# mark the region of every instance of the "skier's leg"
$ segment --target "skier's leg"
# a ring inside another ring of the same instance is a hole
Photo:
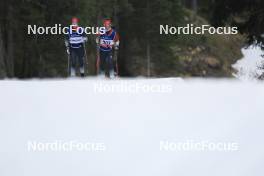
[[[119,51],[115,50],[113,52],[113,64],[114,72],[114,76],[118,76],[119,72],[118,63],[118,52]]]
[[[114,75],[117,75],[117,64],[116,60],[113,59],[113,67]]]
[[[71,49],[70,54],[71,64],[71,68],[70,72],[72,77],[76,76],[76,69],[75,71],[76,65],[76,49]]]
[[[100,52],[100,60],[99,65],[100,63],[99,68],[99,74],[105,74],[105,67],[106,63],[105,60],[106,62],[106,57],[105,52],[101,51]]]
[[[80,73],[81,77],[84,77],[85,70],[84,65],[84,49],[83,48],[79,48],[78,51],[78,60],[80,69]]]
[[[105,76],[108,78],[110,78],[111,62],[111,58],[109,53],[111,52],[105,52],[106,56],[105,57]]]

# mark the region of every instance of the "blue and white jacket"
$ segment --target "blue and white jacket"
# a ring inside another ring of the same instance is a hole
[[[81,31],[84,31],[82,27],[78,27],[77,25],[76,29],[71,30],[69,27],[68,32],[68,36],[67,34],[66,38],[69,44],[70,49],[71,48],[79,48],[83,47],[83,43],[87,40],[87,37],[86,37],[84,32],[81,33]],[[78,32],[79,30],[79,34]]]

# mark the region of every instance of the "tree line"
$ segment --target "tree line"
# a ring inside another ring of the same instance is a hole
[[[42,78],[47,77],[65,77],[67,74],[67,63],[63,35],[47,35],[43,36],[35,35],[27,35],[27,24],[35,24],[41,26],[51,26],[55,24],[61,24],[65,26],[70,25],[70,19],[75,16],[80,18],[82,26],[101,26],[101,21],[105,18],[112,18],[115,27],[120,34],[121,38],[121,45],[119,57],[119,63],[121,75],[126,76],[137,76],[133,73],[136,69],[138,75],[151,76],[158,76],[164,70],[175,69],[171,67],[175,62],[173,59],[173,52],[168,48],[177,41],[180,46],[181,42],[172,37],[166,37],[159,35],[159,24],[168,24],[173,26],[182,25],[186,13],[185,9],[190,9],[196,14],[202,16],[216,26],[228,24],[238,25],[241,33],[246,34],[248,43],[255,43],[262,45],[263,40],[264,2],[260,0],[242,0],[238,2],[234,0],[224,0],[220,1],[210,0],[109,0],[10,0],[3,0],[0,3],[0,78],[8,77],[27,78],[38,77]],[[95,36],[87,36],[90,38],[87,48],[89,59],[89,71],[91,75],[96,73],[94,69],[96,54],[96,45],[94,41]]]

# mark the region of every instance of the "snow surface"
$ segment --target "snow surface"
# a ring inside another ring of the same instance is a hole
[[[246,81],[250,81],[257,80],[257,79],[264,71],[264,70],[259,68],[263,63],[264,65],[264,58],[261,56],[264,54],[260,47],[258,47],[250,46],[250,47],[242,49],[242,54],[243,52],[244,57],[236,62],[233,66],[233,68],[238,72],[234,74],[234,76],[241,80]]]
[[[149,79],[109,81],[111,80],[99,81],[94,79],[76,80],[60,80],[4,81],[0,82],[0,176],[121,176],[174,176],[178,175],[193,176],[258,176],[263,175],[264,151],[264,143],[263,139],[264,129],[264,85],[259,83],[240,82],[233,80],[186,80],[172,79]],[[36,152],[28,151],[28,141],[57,141],[55,140],[69,141],[74,140],[104,142],[107,151],[99,152],[81,152],[77,151],[69,152]],[[222,142],[235,142],[239,144],[239,151],[160,151],[160,142],[165,140],[179,142],[187,140]],[[172,86],[165,92],[148,92],[141,90],[134,92],[123,92],[116,90],[111,93],[107,92],[101,93],[95,92],[95,87],[99,82],[104,86],[118,85],[137,84],[148,86],[153,85],[159,85]]]

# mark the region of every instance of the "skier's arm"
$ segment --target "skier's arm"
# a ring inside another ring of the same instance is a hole
[[[95,40],[95,41],[97,45],[97,47],[100,47],[100,39],[101,35],[99,34],[98,34]]]
[[[87,42],[88,40],[88,38],[85,34],[85,32],[82,33],[83,41],[83,42]]]
[[[120,41],[119,39],[119,35],[117,33],[114,39],[114,42],[113,47],[114,51],[113,55],[114,53],[113,59],[116,63],[117,61],[118,53]]]
[[[120,40],[119,34],[116,34],[115,38],[114,39],[114,50],[119,50]]]

